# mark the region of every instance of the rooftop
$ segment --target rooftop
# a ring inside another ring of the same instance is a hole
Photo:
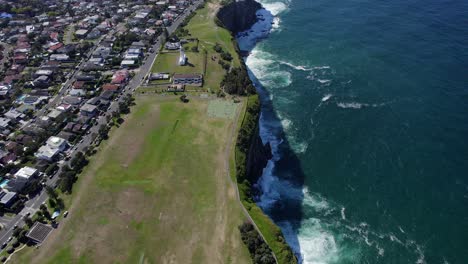
[[[17,178],[19,177],[28,179],[36,174],[37,170],[37,169],[29,167],[28,168],[27,166],[22,168],[15,173],[15,177]]]
[[[30,238],[32,240],[37,243],[42,243],[47,237],[53,229],[51,226],[43,224],[37,221],[26,235],[26,237]]]

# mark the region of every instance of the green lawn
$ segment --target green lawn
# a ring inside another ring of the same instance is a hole
[[[214,0],[206,3],[204,9],[197,10],[197,14],[193,17],[185,28],[190,32],[191,36],[200,39],[199,49],[205,48],[210,53],[216,54],[213,49],[215,43],[219,43],[223,48],[225,50],[229,52],[234,58],[233,62],[235,66],[239,66],[240,62],[236,53],[232,40],[231,33],[227,29],[217,26],[214,21],[217,10],[219,6],[219,1]]]
[[[158,54],[157,59],[154,64],[151,71],[154,72],[180,73],[194,73],[203,74],[203,67],[204,55],[203,53],[185,52],[188,59],[188,64],[184,66],[178,65],[179,56],[179,52],[166,52]]]
[[[110,139],[103,144],[79,179],[71,201],[70,215],[39,249],[30,248],[12,259],[14,263],[250,263],[250,257],[240,238],[237,227],[244,219],[240,206],[236,199],[234,186],[230,185],[226,176],[225,159],[228,132],[234,124],[232,119],[208,117],[208,100],[198,100],[193,98],[185,105],[176,97],[139,96],[132,112],[122,126],[111,133]]]

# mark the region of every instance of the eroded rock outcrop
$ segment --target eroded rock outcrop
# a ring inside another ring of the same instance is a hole
[[[257,17],[256,12],[262,8],[261,4],[253,0],[238,0],[227,4],[220,8],[217,14],[217,17],[222,24],[234,34],[244,31],[252,27],[257,21]]]

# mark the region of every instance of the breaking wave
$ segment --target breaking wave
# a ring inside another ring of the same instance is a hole
[[[387,105],[392,102],[378,103],[370,104],[366,103],[352,102],[337,102],[337,106],[340,108],[347,109],[347,108],[356,109],[360,109],[366,107],[381,107]]]
[[[271,12],[272,15],[275,16],[280,15],[278,14],[283,13],[289,9],[289,3],[281,2],[280,1],[276,2],[263,1],[259,1],[263,6],[266,9]]]

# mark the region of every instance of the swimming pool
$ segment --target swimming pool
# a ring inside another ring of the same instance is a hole
[[[6,179],[4,180],[0,183],[0,187],[3,188],[5,187],[3,186],[6,186],[10,180]]]

